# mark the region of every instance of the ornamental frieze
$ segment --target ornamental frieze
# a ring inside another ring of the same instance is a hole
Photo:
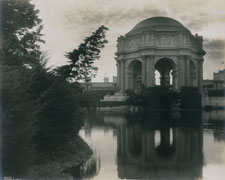
[[[156,37],[157,41],[155,42],[157,42],[157,46],[162,47],[172,47],[176,46],[175,40],[177,40],[174,38],[177,38],[173,35],[157,35]]]
[[[128,50],[133,49],[135,49],[141,46],[141,39],[140,38],[137,38],[133,39],[128,39],[127,42],[127,48]]]

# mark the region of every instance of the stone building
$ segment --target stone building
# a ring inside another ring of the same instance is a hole
[[[213,90],[224,90],[225,86],[225,69],[223,70],[219,70],[218,72],[214,72],[213,75],[213,79],[211,80],[209,79],[203,80],[203,86],[204,94],[208,94],[208,91]]]
[[[97,91],[104,90],[109,90],[116,91],[116,84],[112,82],[83,82],[85,83],[80,83],[81,87],[85,90],[93,90]]]
[[[198,87],[200,91],[202,90],[203,72],[203,64],[205,52],[202,48],[203,38],[202,36],[192,35],[190,31],[179,22],[173,19],[166,17],[154,17],[144,20],[139,23],[130,31],[124,36],[120,36],[118,40],[116,56],[117,66],[117,86],[123,91],[127,89],[131,89],[138,93],[142,87],[152,87],[156,86],[155,82],[155,72],[158,71],[160,75],[160,86],[169,86],[175,91],[180,91],[180,88],[184,86],[194,87]]]
[[[214,80],[218,80],[225,81],[225,69],[221,70],[217,72],[214,72],[213,74],[213,78]]]
[[[220,80],[213,80],[205,79],[207,80],[203,80],[203,90],[205,94],[208,94],[208,91],[213,90],[223,90],[224,88],[224,81]]]

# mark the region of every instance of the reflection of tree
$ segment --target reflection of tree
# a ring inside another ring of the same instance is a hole
[[[77,178],[88,178],[88,179],[92,178],[98,174],[100,169],[101,164],[100,161],[100,156],[95,150],[92,155],[90,159],[89,159],[84,163],[80,163],[73,167],[67,169],[62,172],[65,173],[66,173],[71,175],[72,177]]]
[[[79,177],[79,168],[78,168],[80,164],[88,160],[89,157],[91,156],[92,152],[89,147],[83,140],[83,139],[78,136],[76,136],[71,142],[66,144],[60,151],[55,152],[54,157],[51,157],[54,155],[45,156],[45,154],[40,154],[38,155],[43,155],[43,157],[39,157],[40,160],[34,164],[33,165],[29,170],[26,177],[31,177],[34,179],[44,179],[48,178],[55,179],[62,179],[74,177]],[[47,158],[45,159],[43,161],[43,158]]]
[[[80,173],[83,178],[91,178],[95,176],[99,173],[100,167],[101,166],[100,155],[98,154],[96,150],[93,153],[92,157],[83,165],[81,167]]]

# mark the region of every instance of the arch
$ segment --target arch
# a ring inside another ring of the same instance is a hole
[[[155,66],[154,64],[155,69],[159,72],[160,76],[160,86],[169,87],[172,85],[174,90],[175,83],[174,82],[174,76],[173,78],[174,74],[176,65],[175,64],[173,60],[169,58],[163,57],[165,58],[162,58],[156,61]]]
[[[128,74],[127,72],[128,78],[128,89],[130,89],[134,91],[136,93],[140,93],[141,89],[142,77],[142,62],[139,60],[136,59],[132,61],[129,64],[127,70],[128,68]]]

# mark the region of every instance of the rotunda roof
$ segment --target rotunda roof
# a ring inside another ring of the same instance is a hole
[[[136,25],[134,26],[132,30],[127,33],[128,35],[133,34],[138,32],[155,30],[156,31],[169,31],[186,30],[190,31],[179,22],[171,18],[167,17],[153,17],[144,20],[140,22]]]

